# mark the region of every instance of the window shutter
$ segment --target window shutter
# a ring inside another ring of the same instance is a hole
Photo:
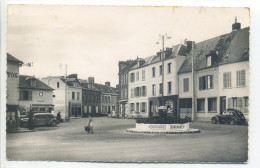
[[[29,91],[29,100],[32,100],[32,91]]]
[[[236,82],[236,86],[239,86],[239,76],[240,72],[238,70],[236,74],[237,75]]]
[[[245,74],[245,70],[242,70],[241,72],[241,76],[242,80],[241,78],[242,82],[241,80],[241,85],[245,86],[245,82],[246,78]]]
[[[228,98],[228,108],[232,108],[232,102],[231,98]]]
[[[203,78],[199,77],[199,90],[202,90],[202,79]]]
[[[210,86],[211,84],[210,88],[213,89],[213,75],[210,75]]]
[[[240,108],[242,108],[242,97],[238,97],[237,100],[237,106]]]

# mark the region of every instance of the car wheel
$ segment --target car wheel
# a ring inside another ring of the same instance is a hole
[[[230,125],[234,125],[235,124],[235,120],[233,119],[230,120]]]
[[[216,124],[217,122],[216,118],[213,118],[212,120],[212,124]]]
[[[55,127],[59,124],[55,121],[53,121],[52,123],[51,121],[51,126],[54,127]]]

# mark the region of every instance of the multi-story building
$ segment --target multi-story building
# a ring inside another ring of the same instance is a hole
[[[30,109],[35,113],[39,112],[43,112],[50,113],[52,112],[54,108],[53,101],[53,92],[52,92],[54,89],[50,87],[38,79],[32,76],[20,75],[19,78],[19,92],[20,90],[19,102],[21,115],[26,115],[28,114]]]
[[[49,86],[55,89],[53,92],[53,102],[55,106],[54,109],[54,114],[61,112],[62,117],[64,118],[69,116],[70,117],[81,117],[82,115],[82,88],[77,77],[77,74],[73,74],[68,76],[65,80],[64,76],[50,76],[42,79],[43,82]],[[65,97],[66,88],[67,86],[67,96]],[[67,107],[67,110],[64,109]]]
[[[24,63],[11,55],[7,53],[7,72],[6,70],[7,76],[7,81],[6,99],[6,121],[7,131],[15,131],[19,130],[20,126],[20,120],[19,118],[20,114],[18,108],[19,110],[19,67]]]
[[[82,107],[83,117],[93,116],[97,116],[101,115],[101,92],[93,87],[92,84],[91,86],[87,80],[80,80],[80,81],[82,88]]]
[[[209,120],[213,115],[220,114],[227,108],[233,108],[238,109],[247,114],[248,112],[248,96],[249,92],[248,88],[249,66],[249,28],[240,29],[240,23],[236,23],[231,27],[233,28],[231,33],[226,34],[210,39],[197,43],[195,48],[189,55],[182,65],[179,71],[179,110],[181,116],[191,116],[192,106],[192,89],[194,83],[195,106],[195,112],[197,120]],[[192,68],[191,64],[193,55],[194,61],[194,82],[192,80]]]
[[[157,55],[138,60],[136,65],[131,68],[129,72],[129,84],[128,99],[129,103],[128,114],[132,111],[140,112],[143,117],[149,117],[158,114],[158,108],[164,104],[167,108],[169,115],[177,116],[178,84],[178,71],[186,56],[186,46],[180,44],[170,48],[166,48],[163,55],[162,52],[158,52]]]
[[[128,105],[128,73],[131,67],[132,67],[136,64],[136,60],[129,60],[125,61],[119,61],[118,65],[119,67],[119,74],[118,72],[119,80],[119,85],[118,90],[119,88],[119,102],[118,100],[119,106],[119,115],[123,117],[125,117],[126,111],[127,113]]]

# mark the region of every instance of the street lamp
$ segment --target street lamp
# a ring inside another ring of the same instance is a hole
[[[171,37],[167,35],[167,32],[165,35],[161,35],[161,33],[159,36],[162,41],[162,51],[161,55],[162,65],[162,89],[161,87],[162,91],[162,94],[161,105],[164,106],[164,99],[163,101],[164,97],[164,55],[165,57],[164,50],[164,44],[167,39],[171,39]],[[156,44],[160,44],[157,40]]]

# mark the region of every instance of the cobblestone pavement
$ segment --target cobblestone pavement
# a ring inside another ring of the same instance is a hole
[[[154,161],[163,162],[243,162],[247,161],[248,141],[248,126],[211,124],[206,122],[195,122],[190,124],[190,128],[198,128],[202,133],[186,135],[152,135],[127,133],[125,129],[135,127],[135,120],[129,119],[120,119],[100,117],[98,118],[93,118],[94,122],[94,134],[87,134],[83,128],[88,122],[88,118],[71,119],[71,122],[61,123],[59,127],[54,128],[48,127],[38,127],[35,132],[13,133],[7,134],[7,158],[10,160],[41,160],[64,161],[100,161],[111,162],[115,161],[122,162],[135,162],[139,161],[154,162]]]

